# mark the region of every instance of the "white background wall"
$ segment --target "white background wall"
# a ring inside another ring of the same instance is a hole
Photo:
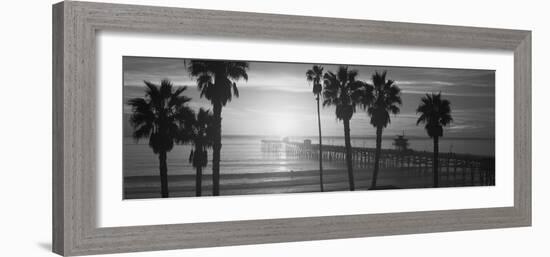
[[[524,29],[533,30],[533,227],[507,229],[412,235],[246,246],[125,254],[116,256],[286,256],[333,256],[337,255],[360,256],[372,255],[383,256],[549,256],[548,242],[550,235],[549,185],[550,175],[545,163],[547,148],[549,143],[546,94],[550,94],[550,84],[545,76],[549,73],[550,32],[548,8],[543,1],[486,1],[464,0],[460,1],[400,0],[371,1],[367,0],[308,1],[290,0],[266,1],[242,0],[211,0],[169,1],[136,0],[116,1],[111,2],[151,3],[198,8],[367,19],[426,23]],[[4,1],[1,11],[0,70],[1,77],[0,84],[0,194],[2,206],[0,210],[0,256],[55,256],[50,252],[51,242],[51,4],[56,1]]]

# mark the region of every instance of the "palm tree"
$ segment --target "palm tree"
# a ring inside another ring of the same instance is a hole
[[[352,164],[352,160],[350,136],[350,121],[358,103],[360,94],[357,94],[365,84],[355,79],[358,74],[356,70],[349,70],[347,66],[340,66],[336,74],[330,71],[324,74],[324,75],[323,106],[335,106],[336,111],[335,112],[337,119],[342,120],[344,124],[345,145],[346,151],[346,160],[348,172],[349,186],[351,191],[355,190],[354,178]]]
[[[308,82],[313,82],[313,94],[315,95],[317,103],[318,128],[319,134],[319,160],[320,182],[320,189],[322,193],[324,190],[323,182],[322,151],[322,136],[321,132],[320,109],[320,95],[322,91],[322,86],[321,81],[323,77],[323,67],[318,65],[314,65],[311,69],[306,72],[306,78]]]
[[[189,117],[185,122],[185,128],[182,132],[180,139],[180,143],[192,143],[194,147],[191,151],[189,157],[189,163],[191,163],[196,170],[196,196],[202,196],[202,169],[207,166],[208,160],[208,156],[207,149],[212,146],[212,140],[213,116],[211,112],[200,107],[198,114],[190,113]]]
[[[235,81],[242,79],[248,80],[248,76],[247,71],[249,67],[248,62],[238,61],[221,61],[199,60],[191,60],[187,68],[191,76],[196,77],[197,86],[201,92],[201,96],[209,100],[213,106],[213,163],[212,168],[213,190],[213,195],[219,195],[220,159],[221,145],[221,126],[222,120],[221,115],[222,109],[227,103],[231,101],[233,95],[239,97],[239,92]]]
[[[399,106],[402,104],[400,93],[400,88],[395,84],[393,80],[386,80],[386,70],[382,73],[376,72],[372,76],[372,85],[366,85],[366,92],[371,92],[362,100],[363,106],[367,108],[368,115],[371,117],[370,122],[376,129],[376,143],[375,162],[372,180],[371,181],[371,189],[376,189],[376,185],[379,171],[379,163],[381,152],[382,133],[384,128],[391,123],[390,114],[398,114],[400,110]]]
[[[180,87],[174,90],[172,82],[166,79],[161,81],[160,87],[148,81],[144,81],[146,87],[144,98],[134,98],[129,100],[128,103],[132,108],[132,113],[130,121],[134,128],[133,137],[136,141],[142,138],[149,138],[149,145],[159,157],[159,167],[161,186],[161,196],[164,198],[169,197],[168,186],[168,181],[166,157],[168,152],[173,148],[174,142],[177,138],[180,129],[179,125],[184,118],[189,109],[186,104],[191,99],[181,94],[186,90],[186,87]]]
[[[438,180],[439,182],[438,165],[439,167],[438,152],[439,148],[438,144],[439,138],[443,136],[443,127],[451,123],[452,122],[450,102],[447,100],[441,98],[441,93],[435,94],[426,94],[426,96],[421,99],[421,102],[416,111],[421,114],[417,121],[417,125],[421,123],[425,123],[425,128],[428,134],[433,139],[434,145],[433,160],[434,188],[439,186]]]

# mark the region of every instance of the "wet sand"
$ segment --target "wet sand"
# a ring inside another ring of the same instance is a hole
[[[220,195],[242,195],[265,194],[290,193],[320,192],[319,175],[319,170],[310,170],[308,171],[274,172],[270,173],[228,174],[221,174],[220,183]],[[379,176],[376,189],[433,188],[433,176],[431,172],[413,170],[402,168],[382,168],[379,172]],[[160,178],[155,176],[124,177],[124,199],[160,198]],[[170,197],[182,197],[195,196],[195,175],[174,175],[169,177],[169,189]],[[324,187],[325,191],[348,191],[349,187],[347,170],[343,169],[323,170]],[[464,177],[459,175],[455,178],[451,173],[449,177],[442,171],[440,182],[440,187],[469,186],[477,184],[477,178],[472,185],[469,175]],[[356,190],[367,190],[370,186],[372,174],[372,169],[363,168],[354,170]],[[211,175],[203,175],[202,190],[203,196],[208,196],[212,194],[212,184]]]

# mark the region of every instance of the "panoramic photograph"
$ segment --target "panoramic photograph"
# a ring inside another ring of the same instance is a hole
[[[485,70],[309,63],[292,63],[237,60],[193,59],[123,56],[123,199],[131,199],[328,192],[454,187],[495,186],[495,70]]]

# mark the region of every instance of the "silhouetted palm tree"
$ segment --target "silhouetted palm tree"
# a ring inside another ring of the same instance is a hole
[[[207,166],[208,160],[208,154],[207,149],[212,146],[213,141],[212,139],[213,117],[211,112],[200,107],[198,114],[190,113],[190,117],[185,120],[185,127],[180,138],[180,142],[185,143],[193,143],[193,148],[190,153],[189,158],[189,163],[191,163],[196,170],[196,196],[202,196],[202,169]]]
[[[144,98],[134,98],[129,100],[128,103],[132,108],[132,113],[130,121],[134,128],[133,138],[137,140],[144,138],[149,138],[149,145],[153,150],[154,153],[159,155],[159,166],[161,185],[161,196],[164,198],[169,196],[168,187],[168,181],[166,157],[168,152],[172,149],[180,128],[179,125],[184,118],[189,109],[186,104],[191,99],[181,94],[186,90],[186,87],[179,87],[174,91],[172,83],[168,80],[162,80],[160,87],[148,81],[144,81],[146,86]]]
[[[350,121],[356,108],[356,106],[359,102],[359,95],[358,93],[365,84],[355,79],[358,74],[356,70],[349,70],[347,66],[340,66],[336,74],[335,74],[330,71],[324,74],[324,83],[323,98],[324,96],[323,106],[335,106],[336,111],[335,112],[337,119],[342,120],[344,124],[345,145],[346,151],[346,160],[348,172],[349,186],[351,191],[355,190],[354,177],[352,165],[352,158],[350,136]]]
[[[197,85],[201,92],[201,96],[209,100],[213,106],[213,114],[214,118],[213,127],[213,163],[212,168],[213,190],[213,195],[219,195],[220,159],[221,145],[221,124],[222,120],[221,115],[222,109],[227,103],[231,101],[233,94],[238,98],[239,92],[235,81],[242,79],[248,80],[248,76],[247,71],[249,67],[248,62],[238,61],[220,61],[198,60],[191,60],[187,68],[191,76],[196,77]]]
[[[322,149],[322,136],[321,132],[320,109],[320,95],[322,91],[322,86],[321,81],[323,78],[323,67],[318,65],[314,65],[311,69],[306,72],[307,81],[313,82],[313,94],[315,95],[317,103],[318,124],[319,138],[319,160],[320,182],[320,189],[322,193],[324,191],[323,178],[323,168],[322,164],[323,160]]]
[[[399,106],[402,102],[400,94],[400,88],[395,84],[393,80],[386,80],[386,70],[382,73],[376,72],[372,76],[372,85],[366,85],[366,92],[372,92],[364,98],[363,103],[370,117],[371,117],[370,122],[376,129],[376,143],[375,162],[372,180],[371,181],[371,189],[375,189],[377,181],[379,169],[379,164],[381,152],[382,133],[384,128],[391,123],[390,114],[398,114],[400,110]]]
[[[425,123],[425,128],[429,136],[433,138],[434,146],[433,161],[434,183],[434,187],[439,187],[439,177],[438,168],[439,164],[438,153],[439,146],[438,145],[439,137],[443,137],[443,127],[451,123],[452,122],[450,102],[447,100],[441,98],[441,93],[435,94],[428,94],[421,99],[421,103],[417,109],[417,113],[421,113],[417,121],[417,125],[421,123]]]

